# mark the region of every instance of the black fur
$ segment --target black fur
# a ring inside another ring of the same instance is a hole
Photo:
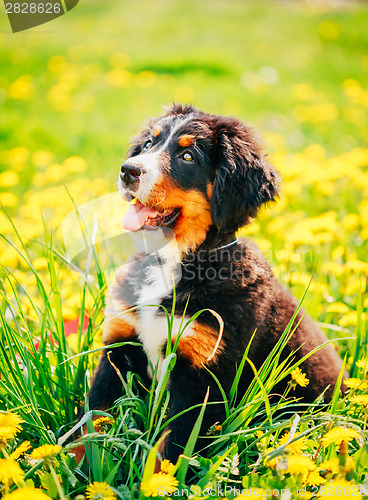
[[[177,352],[177,361],[169,380],[170,398],[169,419],[188,408],[202,403],[209,386],[209,404],[206,411],[201,431],[203,436],[214,423],[223,421],[225,413],[221,392],[208,370],[216,376],[228,396],[237,367],[252,336],[256,332],[248,355],[258,370],[280,337],[297,308],[297,302],[276,279],[264,257],[256,245],[245,239],[233,244],[236,230],[255,216],[262,205],[274,200],[278,191],[278,175],[264,156],[250,128],[235,119],[209,115],[193,108],[176,105],[162,118],[152,120],[150,126],[135,143],[129,153],[135,162],[143,161],[144,145],[148,139],[152,140],[152,152],[160,151],[172,130],[176,131],[162,156],[162,171],[168,184],[172,181],[181,194],[176,206],[182,207],[182,214],[191,213],[189,223],[183,216],[173,227],[179,243],[186,240],[180,228],[198,227],[198,239],[182,245],[181,279],[176,285],[176,304],[175,315],[180,318],[187,304],[186,316],[191,316],[202,309],[212,309],[220,315],[224,322],[223,336],[214,357],[208,361],[209,356],[203,354],[203,346],[219,328],[216,318],[208,311],[196,318],[199,333],[192,333],[193,343],[189,351],[184,337],[180,340]],[[106,343],[126,340],[142,342],[142,348],[130,346],[114,349],[111,357],[124,378],[128,370],[138,372],[144,383],[148,383],[145,342],[140,335],[139,311],[131,314],[130,323],[117,322],[112,315],[107,317]],[[302,368],[310,381],[308,387],[296,389],[294,395],[310,403],[326,389],[326,399],[330,399],[342,362],[330,344],[303,363]],[[152,267],[152,256],[140,256],[118,275],[114,295],[122,310],[136,304],[141,289],[151,284],[143,278]],[[121,381],[103,353],[89,396],[89,408],[108,408],[121,394]],[[295,359],[299,359],[327,340],[308,315],[299,314],[294,325],[300,324],[283,353],[283,359],[296,350]],[[170,433],[160,451],[162,456],[174,462],[186,444],[199,410],[194,410],[174,420],[169,426]],[[192,152],[195,159],[187,165],[183,163],[178,138],[184,134],[191,134],[197,139],[187,150]],[[238,387],[238,400],[243,396],[254,376],[250,366],[246,365]],[[184,212],[194,193],[200,203],[198,213]],[[170,311],[174,294],[170,290],[159,302]],[[161,334],[161,330],[155,330],[154,323],[164,317],[159,307],[152,321],[152,335]],[[288,384],[286,379],[275,388],[275,393],[282,394]],[[155,138],[154,129],[160,126],[161,133]],[[166,342],[162,342],[161,352],[165,351]],[[203,328],[208,329],[208,336],[204,336]],[[145,182],[143,175],[136,183]]]
[[[90,409],[107,409],[111,408],[116,400],[122,396],[122,386],[121,382],[117,380],[117,369],[125,380],[128,372],[136,373],[140,378],[143,385],[148,388],[151,382],[147,375],[147,357],[143,349],[138,346],[127,345],[103,351],[98,367],[95,372],[92,383],[93,387],[89,394],[89,405]],[[130,341],[138,343],[140,339],[132,337]],[[143,395],[142,386],[137,383],[137,387]],[[111,384],[106,383],[111,380]]]
[[[278,176],[276,172],[266,161],[253,137],[249,128],[243,124],[232,119],[224,118],[218,120],[216,129],[217,135],[217,171],[211,203],[211,213],[213,222],[222,231],[233,231],[248,223],[250,217],[255,217],[259,208],[265,203],[274,201],[278,194]]]

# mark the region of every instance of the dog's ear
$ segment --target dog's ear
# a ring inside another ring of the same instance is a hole
[[[230,118],[223,118],[217,126],[216,172],[211,200],[211,214],[213,223],[222,231],[234,231],[248,223],[250,218],[256,216],[259,209],[264,203],[274,201],[278,194],[278,187],[279,177],[277,172],[267,161],[251,129],[237,120]]]

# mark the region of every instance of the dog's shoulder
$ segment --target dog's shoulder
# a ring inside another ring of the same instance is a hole
[[[239,267],[244,278],[239,284],[242,288],[256,283],[260,284],[261,283],[274,282],[276,279],[274,275],[270,264],[262,251],[255,242],[243,237],[238,239],[238,243],[233,253],[233,260]]]

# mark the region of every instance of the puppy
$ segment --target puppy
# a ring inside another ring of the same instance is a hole
[[[227,396],[246,348],[254,334],[248,357],[258,370],[279,339],[297,308],[297,302],[277,280],[261,252],[255,244],[245,239],[237,240],[235,232],[255,217],[261,206],[274,201],[278,194],[278,175],[263,154],[251,129],[237,119],[207,114],[190,106],[174,105],[164,116],[151,120],[148,126],[134,142],[119,175],[119,191],[125,200],[132,201],[123,221],[123,227],[130,231],[141,231],[149,236],[160,230],[166,235],[168,243],[156,252],[141,253],[116,274],[116,281],[107,308],[103,338],[106,345],[118,342],[135,342],[112,349],[109,360],[105,350],[94,375],[89,397],[89,409],[108,409],[122,394],[122,385],[116,367],[124,378],[129,370],[139,375],[143,383],[149,387],[155,368],[159,377],[168,340],[168,326],[163,307],[171,314],[173,302],[173,276],[175,281],[176,304],[171,339],[173,345],[181,326],[198,311],[204,311],[180,333],[176,353],[176,362],[169,379],[170,399],[168,419],[190,407],[202,403],[209,387],[209,400],[219,404],[207,405],[201,431],[203,436],[214,423],[223,421],[225,417],[223,397],[210,371],[220,382]],[[303,402],[311,402],[324,391],[327,399],[331,397],[341,366],[341,359],[329,344],[313,354],[301,366],[309,380],[309,386],[295,390],[295,396],[303,398]],[[283,360],[295,350],[294,359],[298,360],[327,340],[308,315],[299,312],[294,323],[295,331],[282,355]],[[159,450],[162,458],[175,462],[186,444],[199,410],[191,410],[168,424],[170,431]],[[242,397],[255,375],[247,362],[238,386],[238,397]],[[273,391],[282,394],[288,384],[285,379]],[[139,307],[126,313],[133,306]]]

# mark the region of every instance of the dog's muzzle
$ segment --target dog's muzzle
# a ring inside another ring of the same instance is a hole
[[[139,178],[142,174],[143,172],[141,168],[128,162],[125,162],[122,166],[121,168],[120,177],[122,181],[125,185],[130,186],[135,183],[139,182]]]

